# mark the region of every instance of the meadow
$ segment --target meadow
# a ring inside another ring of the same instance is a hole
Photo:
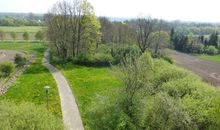
[[[68,63],[70,64],[57,65],[57,66],[62,72],[67,79],[70,85],[77,100],[77,102],[83,121],[85,128],[86,126],[88,121],[91,121],[91,117],[90,119],[87,114],[90,110],[90,107],[92,102],[96,102],[96,98],[97,96],[104,97],[111,97],[113,93],[122,87],[122,82],[116,78],[116,77],[113,70],[109,67],[90,67],[75,65]]]
[[[195,54],[197,55],[193,55],[201,59],[203,59],[216,62],[220,63],[220,55],[214,55],[200,54],[202,55]]]
[[[46,109],[46,105],[45,96],[44,86],[50,86],[49,93],[49,110],[55,115],[61,118],[61,114],[60,101],[58,92],[55,81],[50,73],[41,63],[44,53],[46,46],[45,44],[39,43],[23,43],[20,42],[16,43],[0,43],[0,49],[8,50],[12,50],[23,51],[27,53],[33,53],[37,56],[35,60],[32,64],[18,79],[8,90],[4,95],[0,97],[1,100],[5,99],[6,100],[12,101],[17,103],[28,102],[34,103],[36,105],[45,105],[45,109]]]

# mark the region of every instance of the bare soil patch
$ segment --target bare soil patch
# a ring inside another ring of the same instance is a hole
[[[215,62],[207,61],[208,60],[199,59],[190,55],[187,55],[187,54],[175,51],[167,51],[167,54],[171,55],[175,60],[175,64],[178,66],[182,67],[191,71],[200,76],[207,82],[211,83],[211,84],[216,86],[220,86],[220,64]]]
[[[18,51],[4,50],[0,50],[0,62],[8,61],[12,61],[13,63],[16,54],[21,54],[19,55],[25,56],[25,53],[20,52]]]

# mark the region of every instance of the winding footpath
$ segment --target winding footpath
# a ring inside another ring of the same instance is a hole
[[[49,63],[48,58],[49,60],[49,54],[48,50],[47,50],[44,55],[44,57],[42,61],[42,64],[49,69],[49,70],[52,74],[56,82],[59,92],[59,97],[60,95],[62,113],[64,123],[66,127],[70,130],[84,130],[83,124],[80,115],[79,110],[72,92],[70,87],[67,81],[60,71]]]

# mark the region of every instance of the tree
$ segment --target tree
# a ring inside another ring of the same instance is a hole
[[[24,32],[23,35],[23,39],[27,41],[29,40],[29,33],[28,32]]]
[[[10,34],[13,40],[14,40],[18,37],[17,36],[16,32],[11,32]]]
[[[163,31],[156,31],[158,32],[153,32],[150,37],[152,37],[153,41],[152,44],[153,42],[154,53],[158,53],[159,50],[166,47],[168,45],[169,41],[169,34],[167,32]]]
[[[140,49],[143,54],[147,48],[149,48],[152,42],[150,38],[150,35],[153,31],[153,29],[155,22],[149,17],[145,18],[138,18],[137,23],[137,41]]]
[[[41,41],[44,39],[44,33],[42,31],[38,31],[35,35],[35,39]]]
[[[1,29],[0,31],[0,38],[3,42],[5,35],[4,33]]]
[[[89,44],[96,43],[100,41],[100,35],[101,37],[100,28],[100,24],[96,17],[92,6],[85,0],[74,0],[71,2],[64,1],[56,3],[48,14],[46,19],[47,27],[47,35],[49,40],[51,41],[51,45],[56,48],[58,55],[59,55],[64,58],[73,58],[82,55],[86,56],[88,54]]]
[[[218,33],[212,33],[209,40],[208,44],[213,46],[218,47]]]

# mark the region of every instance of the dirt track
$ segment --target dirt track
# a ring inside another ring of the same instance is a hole
[[[175,64],[179,66],[189,70],[200,76],[206,81],[216,86],[220,86],[220,64],[218,63],[212,62],[205,60],[199,59],[195,57],[182,53],[174,51],[168,51],[167,53],[172,56],[175,60]]]

